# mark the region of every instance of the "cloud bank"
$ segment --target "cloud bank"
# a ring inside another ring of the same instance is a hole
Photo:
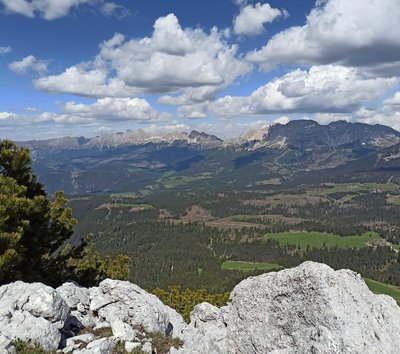
[[[73,9],[83,5],[99,8],[100,12],[107,16],[112,16],[123,17],[129,14],[129,10],[124,7],[113,2],[107,2],[103,0],[0,0],[0,4],[2,4],[6,13],[9,14],[17,14],[32,18],[38,17],[49,21],[61,18],[68,15]]]
[[[224,34],[213,28],[209,34],[200,29],[182,28],[175,15],[170,14],[155,21],[152,37],[128,40],[121,34],[117,34],[109,40],[104,42],[100,45],[100,52],[93,61],[76,65],[66,69],[63,73],[42,78],[34,82],[37,88],[49,92],[70,93],[83,96],[100,97],[110,96],[117,97],[128,97],[145,93],[160,94],[173,93],[174,95],[165,95],[160,98],[161,103],[174,104],[184,104],[198,102],[213,98],[215,94],[235,81],[235,79],[246,74],[251,70],[252,66],[237,57],[237,46],[227,44],[224,40]]]
[[[400,20],[400,8],[398,0],[318,0],[316,7],[308,14],[306,25],[288,28],[272,37],[265,46],[248,54],[247,59],[261,65],[265,70],[281,64],[300,65],[317,65],[335,63],[342,65],[354,67],[372,67],[400,61],[400,38],[398,31]]]

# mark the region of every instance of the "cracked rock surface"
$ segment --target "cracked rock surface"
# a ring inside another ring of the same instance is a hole
[[[17,338],[40,344],[44,349],[77,354],[111,354],[116,344],[121,341],[126,350],[140,349],[148,353],[156,352],[147,333],[156,332],[181,338],[184,344],[180,349],[171,349],[169,354],[259,354],[263,353],[284,354],[307,353],[398,354],[400,346],[400,308],[393,299],[385,295],[375,295],[369,290],[359,274],[346,270],[335,271],[326,265],[312,262],[306,262],[297,267],[248,278],[236,286],[232,292],[230,303],[220,309],[207,303],[198,304],[192,312],[190,325],[186,325],[178,313],[136,285],[126,282],[107,279],[97,287],[84,288],[71,281],[56,289],[38,283],[30,284],[17,282],[0,287],[0,353],[16,353],[13,343]]]
[[[61,335],[60,331],[69,315],[70,310],[64,299],[52,288],[39,283],[28,284],[18,281],[13,283],[0,287],[0,338],[0,352],[11,352],[11,342],[17,339],[26,341],[30,340],[40,344],[45,350],[56,350],[59,346],[61,339]]]
[[[161,332],[170,335],[179,335],[185,324],[181,316],[174,310],[165,305],[155,296],[146,292],[137,285],[124,281],[119,281],[107,279],[100,283],[99,287],[94,287],[89,289],[89,293],[90,301],[89,310],[97,315],[96,322],[106,322],[110,325],[116,321],[121,321],[134,328],[141,327],[148,332]]]
[[[335,271],[327,265],[313,262],[306,262],[297,267],[248,278],[236,286],[231,294],[231,304],[220,309],[210,307],[203,304],[197,306],[192,314],[191,322],[181,337],[185,343],[182,349],[172,351],[173,354],[218,354],[222,353],[233,354],[255,354],[270,353],[279,354],[318,353],[385,353],[392,354],[399,353],[400,343],[400,308],[393,299],[385,295],[375,295],[368,288],[360,275],[349,270]],[[208,338],[214,338],[210,343]]]

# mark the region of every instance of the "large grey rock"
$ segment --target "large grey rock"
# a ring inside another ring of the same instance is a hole
[[[86,334],[83,334],[69,338],[66,342],[67,344],[67,346],[75,344],[76,342],[87,343],[91,342],[91,341],[95,340],[95,336],[93,334],[89,333],[84,333]]]
[[[90,300],[89,297],[89,291],[87,288],[79,286],[77,283],[71,281],[65,283],[56,289],[57,291],[66,302],[71,309],[77,309],[78,306],[81,305],[88,308]]]
[[[152,354],[152,344],[150,342],[146,342],[142,345],[141,350],[141,351],[147,354]]]
[[[142,345],[140,342],[134,342],[126,341],[124,347],[125,345],[125,350],[129,353],[130,353],[136,349],[140,349]]]
[[[90,306],[89,289],[80,286],[74,282],[67,282],[62,285],[56,289],[56,290],[67,303],[71,310],[71,317],[68,321],[71,327],[94,327],[96,324],[96,319],[91,312],[89,308]]]
[[[129,325],[125,323],[118,319],[118,320],[113,321],[111,324],[111,328],[114,336],[119,339],[125,341],[131,341],[137,338],[137,334],[133,328]]]
[[[400,346],[400,308],[392,298],[384,295],[375,295],[366,286],[360,275],[348,270],[335,271],[326,265],[312,262],[305,262],[300,266],[275,273],[270,273],[246,279],[236,286],[231,295],[231,303],[220,311],[209,309],[200,316],[197,307],[192,315],[192,321],[183,334],[184,346],[179,350],[171,350],[171,353],[207,353],[203,348],[205,344],[208,331],[212,328],[221,335],[219,348],[213,348],[209,353],[245,354],[278,353],[287,354],[296,353],[398,353]],[[226,324],[226,338],[224,343],[222,322]]]
[[[227,329],[223,315],[223,310],[207,303],[203,303],[196,306],[195,307],[191,314],[190,320],[190,325],[185,329],[180,337],[184,341],[185,354],[225,354],[227,346],[226,347]],[[183,351],[179,351],[172,348],[170,351],[171,354],[176,353],[180,353]]]
[[[398,354],[400,346],[400,309],[392,298],[384,295],[373,295],[359,275],[347,270],[336,271],[325,265],[307,261],[298,267],[246,279],[233,289],[230,304],[219,309],[207,303],[197,305],[191,315],[191,322],[187,327],[184,323],[182,317],[155,297],[134,284],[112,280],[103,281],[99,287],[83,288],[74,283],[67,283],[55,290],[41,284],[27,284],[18,282],[0,287],[0,353],[15,353],[12,343],[16,338],[37,343],[47,350],[56,350],[61,340],[60,328],[65,332],[68,324],[78,321],[76,316],[69,315],[70,307],[81,320],[92,328],[112,327],[114,337],[100,338],[95,334],[76,335],[61,342],[67,347],[59,351],[77,354],[111,354],[116,343],[120,340],[134,340],[137,326],[148,332],[161,332],[180,337],[184,342],[182,349],[171,349],[169,354],[251,354],[272,353],[277,354],[312,353],[368,353]],[[144,338],[142,350],[151,353],[151,343]],[[127,348],[132,351],[138,343],[128,342]],[[69,335],[78,333],[70,330]]]
[[[61,340],[61,335],[59,329],[63,327],[65,322],[69,315],[70,310],[68,306],[61,296],[52,288],[39,283],[28,284],[20,281],[6,285],[0,287],[0,336],[7,338],[13,341],[19,339],[39,344],[46,350],[53,350],[57,349]],[[0,343],[0,352],[6,352],[7,348],[6,341],[3,339]]]
[[[93,341],[88,344],[86,348],[82,349],[75,350],[74,349],[73,354],[112,354],[112,352],[117,342],[117,339],[113,337],[109,337],[111,338],[103,338]]]
[[[92,313],[96,314],[97,318],[97,322],[106,322],[110,324],[117,320],[121,321],[129,325],[133,328],[140,327],[144,328],[147,332],[161,332],[178,336],[185,326],[183,319],[176,311],[163,304],[156,296],[148,293],[136,285],[125,281],[120,281],[108,279],[100,283],[99,287],[90,288],[90,304],[89,308]]]
[[[16,351],[13,345],[13,343],[11,339],[1,334],[0,335],[0,352],[6,354],[12,354],[16,353]]]
[[[66,346],[63,350],[64,353],[69,353],[76,349],[80,348],[82,345],[86,344],[95,340],[95,336],[94,335],[90,333],[85,333],[87,334],[84,334],[72,337],[66,340]]]

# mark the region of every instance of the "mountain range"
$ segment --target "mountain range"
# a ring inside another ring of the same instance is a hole
[[[311,120],[293,120],[286,124],[278,124],[256,131],[250,131],[238,137],[223,140],[213,135],[201,132],[153,135],[142,130],[122,132],[93,138],[71,137],[39,141],[28,141],[19,143],[30,148],[34,162],[35,171],[50,193],[62,188],[69,194],[138,192],[145,193],[174,188],[258,188],[262,186],[299,185],[304,182],[311,183],[331,182],[348,179],[355,181],[360,181],[396,179],[400,170],[400,132],[386,126],[339,121],[324,125]]]

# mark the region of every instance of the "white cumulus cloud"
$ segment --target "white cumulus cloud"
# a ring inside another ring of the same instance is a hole
[[[362,67],[378,66],[378,70],[385,72],[385,64],[391,66],[395,63],[400,61],[400,38],[398,31],[400,20],[400,2],[396,0],[319,0],[314,8],[307,17],[306,25],[292,27],[273,36],[264,47],[248,54],[246,59],[260,64],[267,69],[280,64],[303,65],[314,65],[336,63],[347,66]]]
[[[115,15],[122,17],[128,14],[129,12],[125,7],[111,2],[106,2],[103,0],[0,0],[0,4],[2,4],[6,13],[13,14],[18,14],[33,18],[36,17],[40,17],[49,20],[54,20],[68,15],[72,9],[84,5],[94,6],[99,8],[101,12],[107,15]]]
[[[233,28],[235,34],[242,35],[255,35],[263,33],[265,29],[264,26],[266,23],[270,23],[276,19],[283,16],[288,16],[286,11],[273,8],[267,3],[262,4],[257,2],[255,5],[248,5],[240,9],[240,13],[234,20]]]
[[[146,100],[137,98],[112,98],[108,97],[97,100],[94,104],[86,104],[71,102],[67,102],[63,108],[64,116],[72,117],[76,117],[107,121],[108,120],[116,121],[117,120],[151,121],[167,120],[166,119],[170,118],[170,114],[155,110]]]
[[[122,18],[130,15],[130,10],[123,6],[115,3],[113,2],[103,2],[101,8],[101,12],[106,16],[115,16],[118,18]]]
[[[35,72],[39,74],[39,75],[43,75],[47,72],[47,68],[48,62],[43,60],[39,60],[34,57],[36,56],[30,55],[26,57],[19,61],[15,61],[9,64],[9,69],[18,74],[19,75],[25,75],[29,73],[30,72]]]
[[[104,131],[105,127],[114,130],[122,126],[128,127],[146,123],[146,124],[163,126],[169,129],[176,124],[169,113],[159,111],[153,108],[146,100],[137,98],[103,98],[89,104],[73,102],[68,102],[61,106],[61,112],[43,112],[39,109],[35,107],[30,107],[25,114],[19,114],[11,112],[0,112],[0,138],[12,137],[20,140],[41,139],[48,133],[50,137],[63,136],[67,134],[76,134],[77,127],[91,137],[96,130]]]
[[[226,96],[212,102],[181,107],[178,111],[180,117],[191,117],[195,112],[195,115],[229,117],[266,114],[293,113],[315,113],[319,112],[332,113],[342,113],[352,112],[368,102],[380,98],[399,83],[397,78],[370,78],[357,69],[334,65],[310,67],[309,71],[297,69],[260,87],[248,96]]]
[[[125,83],[117,78],[108,79],[107,74],[107,69],[102,65],[97,65],[93,63],[83,63],[78,65],[68,68],[62,73],[58,75],[52,75],[40,78],[34,82],[35,87],[42,90],[53,93],[68,93],[82,96],[93,97],[130,97],[140,93],[137,89],[126,86]]]
[[[12,48],[10,46],[4,47],[5,46],[0,46],[0,55],[7,54],[11,52],[12,52]]]
[[[14,117],[15,115],[15,114],[8,112],[0,112],[0,120],[6,120]]]
[[[386,107],[394,110],[395,109],[400,109],[400,92],[396,92],[392,97],[383,101],[383,105]]]
[[[237,45],[227,45],[224,39],[224,35],[214,27],[209,34],[199,28],[194,29],[188,28],[182,29],[175,15],[170,14],[158,19],[154,25],[154,31],[151,37],[127,40],[123,35],[117,34],[112,38],[100,45],[100,52],[93,61],[68,68],[61,74],[42,78],[34,82],[37,88],[51,92],[60,92],[97,97],[109,96],[120,97],[130,97],[134,95],[146,93],[162,93],[166,96],[160,98],[161,103],[174,104],[183,104],[203,101],[211,98],[222,89],[233,83],[237,78],[248,73],[253,66],[237,57]]]

